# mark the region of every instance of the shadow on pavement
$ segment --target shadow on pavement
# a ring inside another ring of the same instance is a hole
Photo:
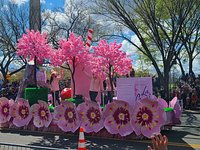
[[[185,111],[183,115],[187,115],[184,117],[188,118],[185,120],[185,125],[193,126],[197,126],[200,127],[200,118],[197,117],[197,114],[200,114],[200,112],[194,112],[192,113],[188,111],[186,111],[186,113]]]
[[[18,135],[27,137],[31,135],[31,136],[38,137],[37,140],[33,140],[28,143],[25,144],[29,145],[40,146],[55,148],[73,149],[77,149],[78,147],[78,135],[60,134],[54,134],[42,132],[32,132],[24,130],[23,131],[19,130],[1,130],[2,133],[11,133],[13,137],[17,134]],[[90,137],[86,136],[85,138],[87,142],[86,141],[86,145],[87,149],[92,150],[103,150],[101,149],[108,150],[146,150],[148,145],[152,145],[150,140],[118,140],[106,138]],[[176,128],[173,130],[164,130],[163,129],[162,134],[167,136],[169,140],[169,144],[168,149],[171,150],[194,150],[184,139],[186,136],[191,135],[187,138],[190,140],[197,140],[199,139],[195,137],[198,137],[200,132],[200,128],[193,128],[192,134],[188,129],[181,128],[183,129],[177,130]],[[178,129],[180,128],[179,126]]]
[[[103,150],[101,149],[108,150],[146,150],[148,145],[152,145],[150,140],[118,140],[102,138],[92,137],[87,137],[86,135],[86,145],[87,149],[96,150]],[[31,145],[40,146],[45,146],[57,148],[76,149],[77,149],[78,145],[78,136],[60,135],[61,136],[51,135],[45,135],[41,140],[32,142],[30,143]],[[168,131],[166,130],[161,132],[169,138],[169,147],[167,147],[171,150],[195,150],[191,146],[184,141],[183,138],[189,134],[191,135],[198,136],[198,134],[192,134],[188,132],[184,131],[174,131],[172,130]]]

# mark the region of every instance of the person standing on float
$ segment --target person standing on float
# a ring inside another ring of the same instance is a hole
[[[61,96],[59,96],[60,90],[59,85],[59,81],[62,77],[63,76],[63,72],[61,71],[59,76],[58,74],[56,71],[52,71],[50,79],[50,87],[52,95],[53,100],[53,104],[54,108],[56,105],[56,101],[57,101],[59,105],[60,103],[59,97]]]
[[[96,99],[97,96],[99,91],[102,92],[103,90],[103,81],[102,81],[100,76],[95,74],[96,73],[92,73],[92,75],[88,74],[84,69],[83,67],[83,71],[86,75],[87,76],[91,79],[90,83],[89,94],[91,101],[97,102]]]

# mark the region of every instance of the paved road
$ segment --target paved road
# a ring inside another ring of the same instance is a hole
[[[5,130],[5,129],[0,131],[0,143],[10,143],[28,145],[48,147],[62,149],[60,148],[69,149],[77,149],[78,145],[77,146],[78,136],[68,135],[60,135],[45,133],[24,131],[10,130]],[[173,130],[165,130],[161,132],[166,135],[169,139],[169,150],[200,150],[200,112],[194,111],[185,111],[182,115],[182,124],[179,126],[173,128]],[[147,147],[151,142],[148,140],[117,140],[101,138],[93,138],[86,136],[87,144],[86,142],[87,149],[96,150],[103,150],[101,149],[108,150],[143,150],[147,149]]]

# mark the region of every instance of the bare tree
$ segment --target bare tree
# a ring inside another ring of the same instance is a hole
[[[193,62],[196,57],[200,54],[200,20],[200,0],[199,3],[195,4],[199,7],[195,7],[192,13],[188,15],[189,20],[183,27],[181,33],[181,40],[184,45],[184,48],[186,52],[188,57],[189,67],[189,74],[192,73],[193,73]]]
[[[70,32],[74,32],[77,36],[82,36],[84,41],[86,41],[86,35],[89,28],[95,29],[94,31],[94,35],[98,35],[98,33],[100,29],[98,29],[98,25],[95,20],[91,18],[87,8],[87,4],[88,5],[87,1],[79,1],[69,0],[67,4],[66,2],[65,5],[64,10],[57,9],[54,11],[50,11],[48,10],[42,13],[42,19],[46,18],[44,22],[43,29],[43,31],[45,31],[49,33],[49,42],[50,42],[56,47],[54,48],[58,48],[58,40],[61,38],[66,38],[66,40],[69,36]]]
[[[16,46],[17,41],[22,35],[25,31],[27,27],[28,23],[28,18],[25,7],[18,7],[17,5],[13,4],[10,2],[6,2],[3,0],[1,0],[0,3],[0,52],[1,56],[0,57],[0,71],[2,74],[5,82],[8,82],[7,78],[7,74],[12,75],[20,71],[25,68],[25,66],[26,60],[24,60],[20,57],[16,56]],[[13,68],[11,71],[11,66],[15,66]]]

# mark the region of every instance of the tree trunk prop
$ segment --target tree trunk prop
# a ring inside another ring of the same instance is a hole
[[[109,72],[108,76],[109,74],[109,79],[111,87],[111,101],[113,101],[114,90],[113,83],[113,79],[111,74],[112,72],[112,67],[109,63]]]
[[[37,86],[37,70],[36,72],[37,64],[37,57],[35,55],[34,62],[34,82],[36,88]]]
[[[73,89],[73,95],[72,96],[75,97],[76,94],[75,92],[76,89],[75,88],[77,87],[75,86],[75,79],[74,79],[74,74],[75,74],[75,58],[73,58],[73,60],[72,60],[72,64],[70,68],[70,65],[68,64],[69,69],[71,74],[72,82],[73,84],[72,84],[73,85],[73,88],[72,89]],[[72,68],[71,68],[72,67]]]
[[[33,65],[27,64],[25,70],[24,76],[21,84],[20,85],[19,90],[17,94],[17,98],[23,98],[24,96],[24,90],[26,87],[30,87],[32,86],[33,88],[34,82],[34,74],[35,66]]]

